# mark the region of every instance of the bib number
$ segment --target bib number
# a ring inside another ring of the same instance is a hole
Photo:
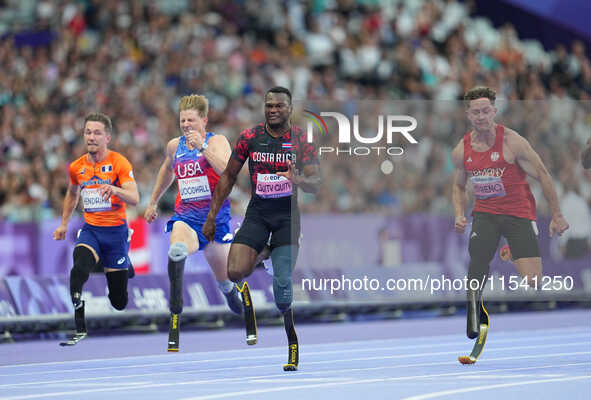
[[[181,179],[178,181],[179,185],[179,192],[181,199],[183,203],[189,202],[200,201],[204,200],[211,199],[211,192],[207,176],[202,176]]]
[[[471,180],[473,184],[475,197],[480,200],[505,196],[506,192],[501,177],[485,176],[480,176],[476,177],[472,177]]]
[[[91,212],[110,211],[112,207],[111,206],[111,198],[105,201],[100,194],[97,188],[86,188],[82,190],[81,195],[85,212]]]
[[[292,185],[290,180],[285,177],[279,176],[275,174],[263,174],[259,173],[257,175],[256,194],[262,198],[277,198],[291,196],[292,192]]]

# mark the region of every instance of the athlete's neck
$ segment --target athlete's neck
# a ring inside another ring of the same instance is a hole
[[[497,126],[494,122],[489,130],[478,130],[475,128],[473,128],[472,141],[477,142],[486,143],[492,146],[496,137]]]
[[[291,127],[289,122],[285,122],[287,123],[281,125],[277,127],[272,128],[267,122],[265,125],[266,129],[269,134],[274,137],[280,137],[286,134],[290,131]]]
[[[87,153],[87,157],[88,161],[93,163],[96,164],[101,162],[104,161],[109,153],[109,149],[103,149],[105,150],[98,151],[94,153]]]

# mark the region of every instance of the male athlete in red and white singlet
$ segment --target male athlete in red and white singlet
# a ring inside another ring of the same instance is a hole
[[[468,288],[468,317],[467,336],[474,339],[480,332],[481,312],[480,297],[489,273],[489,264],[494,256],[501,236],[506,237],[516,269],[534,286],[541,282],[542,266],[537,238],[538,232],[536,223],[535,200],[526,180],[527,176],[537,179],[540,183],[552,215],[549,231],[551,236],[556,231],[560,236],[569,226],[561,212],[552,178],[538,155],[527,140],[511,129],[494,122],[497,110],[494,105],[496,94],[491,88],[478,87],[467,92],[464,98],[467,108],[466,112],[472,126],[452,152],[452,158],[455,168],[453,182],[453,198],[456,232],[463,233],[467,225],[465,213],[466,203],[466,183],[468,179],[472,182],[476,204],[472,214],[473,218],[469,246],[470,262],[467,282],[478,281],[480,285],[476,291]]]

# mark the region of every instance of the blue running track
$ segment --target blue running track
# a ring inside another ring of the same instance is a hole
[[[166,353],[167,334],[148,334],[128,336],[90,337],[73,347],[59,347],[57,341],[39,341],[0,345],[0,400],[35,399],[126,399],[157,400],[187,399],[200,400],[211,399],[296,400],[451,399],[506,400],[515,399],[591,399],[591,311],[556,311],[529,313],[491,315],[491,330],[483,355],[475,365],[460,365],[457,356],[469,354],[473,342],[465,337],[465,318],[456,317],[368,322],[303,325],[297,327],[301,346],[299,371],[283,373],[282,366],[287,360],[287,346],[283,327],[259,327],[259,345],[246,346],[243,331],[237,329],[213,331],[181,332],[180,353]]]

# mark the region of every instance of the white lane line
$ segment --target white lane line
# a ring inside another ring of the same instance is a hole
[[[284,391],[289,390],[298,390],[341,385],[355,385],[364,384],[381,383],[413,379],[419,379],[430,376],[428,375],[425,376],[420,376],[393,378],[382,378],[357,380],[346,382],[329,383],[297,386],[285,386],[281,387],[260,389],[248,391],[225,393],[185,398],[179,400],[209,400],[227,398],[235,398],[250,395]],[[591,375],[541,380],[536,380],[506,384],[491,385],[472,388],[474,390],[483,390],[487,388],[493,388],[551,382],[567,381],[587,379],[591,379]],[[410,397],[403,400],[420,400],[429,398],[431,397]],[[457,389],[455,393],[467,392],[472,390],[466,389]],[[452,376],[458,374],[439,374],[439,376]],[[450,393],[455,391],[446,391]]]
[[[524,340],[530,341],[537,340],[559,339],[563,340],[573,337],[584,337],[591,336],[589,328],[585,327],[571,327],[567,328],[559,328],[511,331],[500,331],[496,333],[495,339],[495,343],[500,343]],[[242,353],[245,349],[235,349],[231,350],[208,351],[176,354],[157,354],[132,356],[61,361],[0,365],[0,369],[13,369],[16,367],[29,367],[57,365],[78,363],[101,362],[118,362],[124,360],[133,360],[147,358],[154,358],[177,356],[214,355],[233,353]],[[464,344],[469,340],[457,341],[458,335],[454,335],[427,336],[412,338],[378,339],[351,341],[332,343],[308,344],[306,348],[326,347],[360,345],[362,346],[370,344],[401,342],[413,341],[413,348],[417,340],[431,342],[420,346],[429,346],[438,347],[442,345]],[[285,348],[282,346],[275,346],[252,349],[248,350],[252,353],[272,351]],[[457,339],[447,343],[439,342],[442,339]],[[519,336],[514,338],[503,338],[507,336]],[[570,332],[575,333],[574,335],[564,334]],[[365,351],[361,347],[358,351]],[[555,336],[554,333],[562,333]],[[88,345],[88,342],[81,345]],[[531,333],[536,333],[535,337]],[[528,337],[523,337],[526,333]],[[399,347],[409,347],[400,345]]]
[[[421,379],[437,377],[459,376],[469,374],[480,374],[488,372],[516,371],[537,369],[554,368],[559,367],[555,364],[532,367],[521,367],[494,369],[486,371],[460,372],[399,377],[355,380],[352,381],[327,383],[266,389],[266,392],[289,390],[294,390],[341,385],[370,383]],[[150,388],[155,388],[175,386],[197,385],[201,385],[203,381],[189,381],[185,382],[166,383],[145,385],[141,387],[133,386],[126,387],[79,390],[72,392],[63,392],[43,393],[13,396],[9,397],[1,397],[0,400],[26,400],[39,398],[58,397],[73,395],[77,398],[82,394],[89,393],[110,392],[135,389],[144,390]],[[226,392],[221,394],[210,395],[181,400],[200,400],[240,396],[238,395],[250,394],[249,392],[240,391],[230,393]],[[577,366],[583,364],[591,364],[591,363],[570,363],[561,365],[562,367],[571,366]],[[263,393],[258,391],[252,394]],[[285,378],[285,373],[281,375]]]
[[[564,377],[566,374],[520,374],[512,375],[504,374],[506,375],[500,374],[495,375],[474,375],[463,377],[459,377],[459,379],[475,380],[484,379],[500,379],[531,378],[553,378]]]
[[[307,361],[305,365],[316,365],[351,362],[366,361],[389,360],[409,358],[427,357],[462,354],[466,349],[460,349],[451,351],[418,353],[400,354],[384,356],[361,357],[355,358],[323,360],[319,361]],[[487,353],[518,350],[527,350],[544,348],[559,347],[590,345],[591,341],[585,341],[583,342],[564,343],[535,345],[529,346],[493,347],[487,349]],[[82,368],[66,370],[33,371],[22,373],[0,375],[0,377],[9,377],[72,373],[79,373],[85,371],[95,371],[116,368],[112,366],[107,367]],[[191,365],[205,363],[211,363],[217,361],[236,361],[236,357],[228,359],[185,361],[158,363],[157,367],[176,365]],[[197,373],[205,373],[221,371],[270,367],[269,363],[264,365],[251,365],[203,369]],[[275,355],[239,358],[241,360],[281,359],[282,355],[276,354]],[[137,368],[152,367],[156,366],[152,363],[150,364],[140,364],[120,366],[115,367],[119,369],[128,368]],[[312,355],[323,355],[322,352],[312,353]],[[2,384],[1,387],[16,384]],[[158,374],[160,372],[153,372],[152,375]],[[584,351],[577,354],[586,354]],[[331,350],[330,354],[336,353]],[[339,353],[346,353],[345,350]]]
[[[146,385],[139,388],[132,386],[116,388],[101,389],[97,391],[110,391],[134,389],[142,389],[154,387],[163,387],[179,385],[201,385],[206,384],[238,382],[248,383],[258,379],[268,379],[274,377],[285,379],[285,373],[272,375],[267,374],[258,376],[232,378],[210,379],[171,383]],[[324,375],[333,373],[340,377],[347,372],[363,372],[384,370],[417,367],[425,367],[447,365],[451,365],[458,366],[457,361],[445,361],[447,362],[425,363],[379,367],[344,369],[307,372],[298,372],[297,376],[301,378],[304,375]],[[459,376],[483,374],[491,372],[516,371],[530,370],[576,366],[591,365],[591,362],[577,362],[579,363],[554,364],[539,366],[534,366],[507,368],[438,374],[420,376],[424,378],[433,378],[445,376]],[[57,393],[52,393],[11,397],[7,398],[0,398],[0,400],[15,400],[22,399],[59,396],[72,393],[59,392]],[[542,355],[519,357],[506,357],[490,360],[513,360],[523,358],[543,358],[555,356],[570,356],[577,355],[580,353],[557,353],[559,354]],[[79,390],[74,393],[93,393],[96,389],[89,390]],[[391,378],[394,379],[403,379],[407,377]]]
[[[591,375],[586,375],[582,376],[578,376],[561,378],[534,380],[520,382],[506,383],[501,384],[485,385],[460,389],[448,390],[403,398],[403,400],[423,400],[453,395],[461,393],[466,393],[491,389],[495,389],[520,386],[557,382],[563,382],[580,380],[591,379]]]

